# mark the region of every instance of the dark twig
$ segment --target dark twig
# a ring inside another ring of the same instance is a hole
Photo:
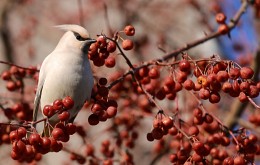
[[[0,59],[0,63],[3,64],[13,66],[15,66],[22,69],[34,71],[39,72],[39,70],[37,69],[30,68],[24,67],[14,64],[10,62],[2,61]]]
[[[185,51],[191,48],[201,44],[211,39],[217,38],[218,37],[222,35],[221,33],[217,31],[210,34],[205,37],[204,37],[193,42],[187,44],[183,47],[175,50],[165,55],[163,58],[156,60],[160,62],[165,61],[171,58],[176,56],[180,53]],[[245,12],[248,5],[248,4],[247,0],[243,0],[241,6],[237,12],[231,20],[228,25],[229,31],[230,32],[237,24],[244,12]]]

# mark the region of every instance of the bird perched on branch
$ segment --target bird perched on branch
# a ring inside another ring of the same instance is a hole
[[[39,105],[42,111],[43,111],[45,105],[51,105],[54,101],[58,99],[62,99],[67,96],[71,97],[74,102],[73,106],[68,112],[70,113],[68,122],[73,122],[79,111],[82,107],[84,105],[85,101],[90,99],[91,95],[92,88],[94,83],[93,77],[90,65],[88,58],[88,49],[92,43],[96,42],[96,40],[90,38],[88,31],[84,28],[78,25],[60,25],[55,27],[59,28],[66,31],[66,32],[62,37],[53,52],[48,55],[43,62],[40,71],[38,85],[34,103],[33,123],[37,120],[37,116],[39,107]],[[53,126],[59,122],[58,115],[56,114],[48,118],[48,122]]]

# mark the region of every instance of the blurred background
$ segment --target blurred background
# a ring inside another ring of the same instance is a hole
[[[240,0],[216,0],[212,1],[204,0],[185,0],[181,1],[163,0],[102,0],[98,1],[94,0],[46,0],[42,1],[38,0],[0,0],[0,60],[10,62],[20,66],[28,67],[31,66],[40,66],[43,60],[55,47],[64,32],[52,27],[56,25],[67,24],[80,24],[88,30],[93,38],[102,33],[111,36],[117,31],[122,30],[126,25],[130,24],[134,26],[136,30],[136,35],[132,38],[135,43],[135,50],[127,52],[127,56],[132,60],[134,64],[141,64],[141,62],[161,57],[168,52],[184,46],[188,43],[201,38],[210,33],[217,30],[218,26],[215,20],[215,14],[221,11],[227,15],[228,22],[240,6]],[[226,59],[234,60],[243,65],[251,65],[259,46],[260,22],[258,16],[252,5],[243,16],[236,29],[231,32],[230,37],[226,36],[211,40],[187,51],[193,58],[206,57],[211,57],[214,53]],[[138,154],[135,158],[135,162],[142,162],[142,164],[149,164],[155,155],[151,151],[153,150],[150,142],[145,139],[146,130],[142,128],[144,135],[140,135],[139,147],[135,149]],[[69,154],[60,153],[48,153],[39,164],[74,164],[69,161]],[[5,89],[5,83],[0,79],[0,103],[7,102],[8,105],[14,103],[15,99],[19,99],[19,95],[11,94]],[[119,68],[129,68],[124,62],[117,62],[117,66],[109,71],[104,67],[93,67],[93,71],[97,77],[102,76],[106,77]],[[20,164],[10,159],[10,155],[11,145],[0,145],[0,160],[6,164]],[[96,126],[98,129],[92,129],[88,126],[91,142],[99,144],[100,139],[96,138],[104,130],[106,123]],[[81,139],[75,136],[70,145],[77,150],[84,150],[81,146]],[[84,111],[76,120],[79,124],[87,125],[88,112]],[[31,93],[35,87],[35,82],[28,81],[28,88],[26,92]],[[34,95],[27,95],[26,99],[32,106]],[[0,64],[0,73],[9,67],[8,65]],[[165,164],[169,164],[167,159],[160,161]],[[0,117],[2,123],[7,119]],[[122,60],[119,56],[118,61]],[[142,145],[142,151],[139,150]]]

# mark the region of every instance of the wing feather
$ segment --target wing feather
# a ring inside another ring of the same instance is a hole
[[[33,119],[33,121],[34,123],[37,119],[38,112],[40,104],[41,97],[42,91],[44,84],[45,79],[48,67],[47,65],[50,57],[50,56],[51,55],[47,56],[43,62],[41,67],[40,70],[39,78],[38,83],[36,94],[34,101]]]

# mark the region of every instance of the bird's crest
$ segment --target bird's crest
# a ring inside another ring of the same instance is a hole
[[[89,38],[89,34],[87,30],[81,26],[74,24],[66,24],[64,25],[58,25],[53,27],[55,27],[65,31],[71,31],[75,33],[78,33],[81,37],[85,38]]]

